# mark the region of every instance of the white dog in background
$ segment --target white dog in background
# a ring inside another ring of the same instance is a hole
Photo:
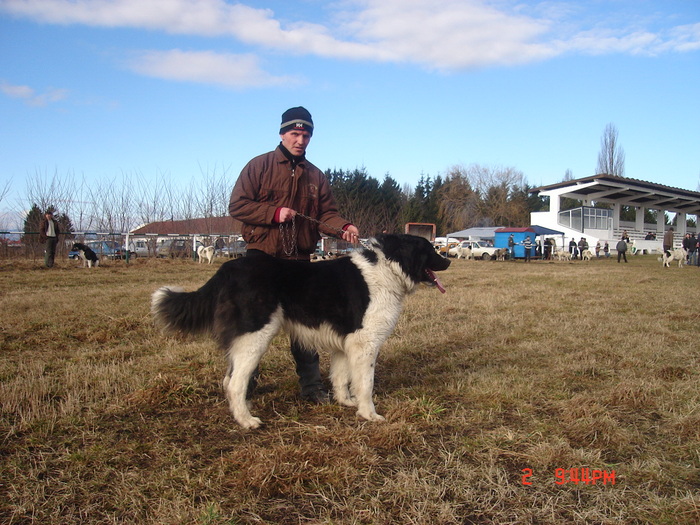
[[[213,260],[214,260],[215,248],[214,246],[199,246],[197,249],[197,254],[199,259],[200,265],[206,259],[208,262],[208,264],[212,264]]]
[[[586,261],[590,261],[593,257],[593,253],[591,251],[587,249],[582,252],[582,260]]]
[[[687,258],[688,252],[685,248],[679,248],[669,251],[664,251],[662,259],[663,267],[670,267],[670,263],[677,259],[679,268],[680,268]]]

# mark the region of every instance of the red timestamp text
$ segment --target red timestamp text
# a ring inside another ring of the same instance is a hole
[[[554,483],[558,485],[572,484],[595,485],[616,485],[615,470],[609,471],[605,470],[593,469],[586,467],[580,468],[557,468],[554,472]],[[522,471],[522,485],[533,485],[532,478],[534,474],[533,468],[524,468]]]

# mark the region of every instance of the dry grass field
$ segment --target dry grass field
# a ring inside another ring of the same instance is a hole
[[[313,406],[300,401],[287,339],[280,335],[262,362],[262,376],[253,406],[266,425],[257,431],[241,431],[229,415],[220,386],[226,367],[211,340],[167,338],[154,329],[149,313],[149,295],[160,285],[176,284],[192,290],[204,283],[217,268],[188,261],[144,260],[109,262],[89,271],[63,260],[52,270],[40,269],[40,262],[0,261],[0,522],[4,524],[362,524],[581,523],[665,524],[700,523],[700,310],[697,297],[700,269],[693,267],[663,269],[654,256],[639,256],[622,265],[612,259],[587,262],[491,262],[458,260],[441,276],[448,293],[423,287],[410,297],[396,330],[378,357],[375,402],[386,423],[358,421],[353,410],[335,405]]]

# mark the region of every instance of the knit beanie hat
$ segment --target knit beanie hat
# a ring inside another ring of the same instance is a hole
[[[302,131],[306,131],[313,135],[313,127],[314,127],[311,115],[304,107],[299,106],[299,107],[290,108],[282,114],[280,129],[280,135],[285,133],[293,129]]]

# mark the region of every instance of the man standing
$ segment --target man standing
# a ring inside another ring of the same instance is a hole
[[[526,236],[526,237],[523,243],[524,248],[525,252],[525,262],[530,262],[531,258],[531,254],[532,244],[531,240],[529,236]]]
[[[515,260],[515,254],[514,249],[515,251],[515,246],[514,235],[512,234],[511,233],[508,239],[508,247],[510,260]]]
[[[229,214],[243,223],[243,237],[247,244],[247,256],[256,257],[262,252],[279,258],[308,261],[323,233],[339,237],[348,242],[358,243],[359,231],[350,221],[340,217],[328,180],[320,170],[306,159],[305,154],[314,130],[311,114],[304,107],[293,107],[283,113],[279,132],[281,141],[275,150],[253,158],[243,169],[233,189],[229,205]],[[295,361],[303,399],[313,402],[327,402],[328,396],[321,379],[318,354],[315,349],[305,348],[297,341],[291,340],[291,351]]]
[[[47,210],[40,223],[39,230],[39,241],[45,244],[45,254],[44,261],[47,268],[53,267],[54,263],[56,249],[60,232],[59,226],[57,222],[53,217],[53,213],[51,210]]]
[[[674,240],[674,228],[670,227],[665,233],[663,239],[663,251],[665,252],[673,250]]]
[[[626,251],[628,246],[626,241],[624,240],[624,236],[618,242],[616,246],[617,256],[617,262],[620,263],[621,258],[624,258],[625,263],[627,263]]]

